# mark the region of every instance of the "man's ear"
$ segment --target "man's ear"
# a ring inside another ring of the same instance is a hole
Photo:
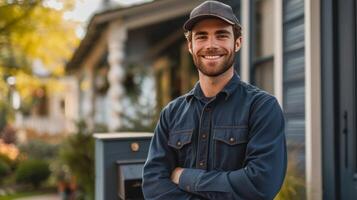
[[[242,41],[242,37],[238,37],[235,42],[235,52],[238,52],[240,50]]]
[[[191,55],[192,53],[192,42],[188,41],[187,40],[188,50],[190,53]]]

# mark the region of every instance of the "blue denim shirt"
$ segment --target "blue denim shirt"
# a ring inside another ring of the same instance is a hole
[[[146,199],[177,199],[181,200],[190,199],[223,199],[248,200],[273,199],[282,185],[285,175],[287,162],[286,145],[284,130],[284,119],[282,111],[276,99],[267,93],[240,80],[239,76],[235,74],[220,93],[208,100],[204,96],[198,82],[193,90],[169,103],[162,111],[151,144],[143,173],[143,192]],[[177,186],[170,180],[171,172],[177,167],[184,168]]]

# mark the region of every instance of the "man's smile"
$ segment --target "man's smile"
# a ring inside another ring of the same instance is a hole
[[[216,60],[224,56],[222,55],[209,55],[203,56],[205,55],[201,56],[205,59],[210,60]]]

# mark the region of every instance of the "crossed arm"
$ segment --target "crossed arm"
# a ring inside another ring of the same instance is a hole
[[[244,168],[232,171],[208,171],[199,169],[187,168],[177,168],[175,154],[167,144],[168,136],[165,131],[167,124],[165,120],[165,111],[161,116],[151,145],[147,162],[144,167],[143,190],[146,199],[200,199],[204,198],[209,199],[242,199],[247,200],[252,199],[256,200],[261,199],[273,199],[280,188],[284,179],[286,168],[286,149],[284,131],[284,122],[283,115],[279,106],[274,97],[261,102],[254,110],[251,116],[249,127],[250,127],[249,140],[247,144],[245,166]]]

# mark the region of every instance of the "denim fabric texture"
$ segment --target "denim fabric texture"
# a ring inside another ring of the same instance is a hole
[[[284,117],[281,109],[275,97],[259,89],[240,80],[236,73],[223,89],[214,97],[209,99],[205,98],[199,83],[187,94],[180,97],[169,103],[162,111],[151,142],[147,160],[144,167],[143,176],[143,192],[146,199],[161,199],[174,200],[199,199],[248,200],[273,199],[282,185],[285,175],[287,163],[286,143],[284,131]],[[184,168],[178,186],[170,180],[171,173],[177,167]]]

